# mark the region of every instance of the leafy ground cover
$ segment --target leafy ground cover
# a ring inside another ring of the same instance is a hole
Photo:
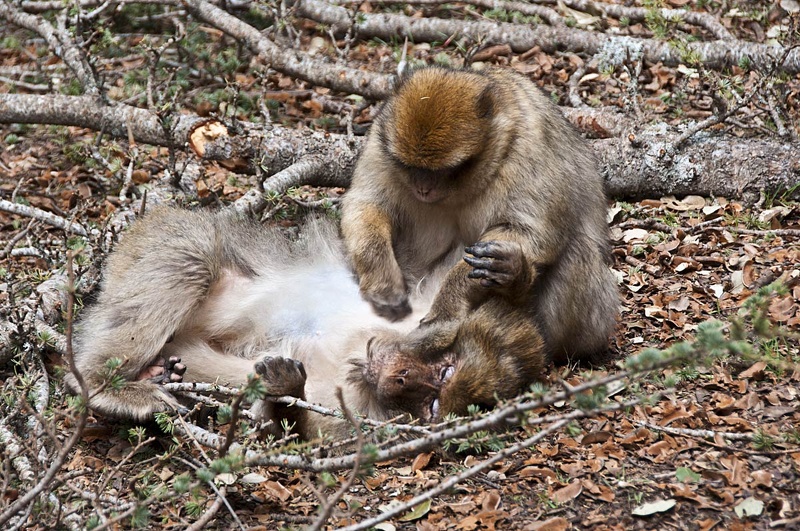
[[[653,403],[572,423],[567,430],[515,455],[393,523],[399,529],[538,529],[536,522],[549,521],[547,529],[587,528],[604,529],[651,529],[657,526],[703,529],[767,529],[770,522],[796,518],[800,501],[797,487],[800,476],[800,375],[797,340],[776,338],[759,342],[761,361],[727,359],[709,367],[671,368],[639,382],[640,389],[620,389],[613,398],[661,393]],[[555,386],[560,377],[572,385],[612,370],[621,359],[646,347],[664,348],[682,340],[694,340],[698,325],[711,318],[727,321],[757,289],[781,278],[791,286],[786,296],[774,296],[767,306],[770,320],[795,330],[800,320],[800,244],[800,208],[776,201],[751,210],[738,203],[690,196],[684,199],[664,198],[633,203],[615,202],[611,208],[614,266],[620,282],[622,314],[609,359],[598,368],[552,367],[549,377]],[[156,457],[171,444],[170,438],[151,428],[157,439],[129,454],[133,445],[125,425],[98,418],[89,428],[66,470],[89,468],[97,471],[72,481],[87,491],[100,480],[107,481],[109,493],[146,493],[188,468],[173,456],[165,461]],[[331,524],[338,527],[353,522],[347,514],[368,515],[395,501],[410,498],[422,488],[485,458],[486,453],[437,451],[378,465],[373,474],[358,481],[345,495]],[[271,528],[309,524],[319,502],[309,486],[308,474],[273,467],[248,471],[229,486],[227,499],[243,523]],[[41,225],[32,229],[44,257],[6,259],[4,309],[13,312],[12,285],[38,284],[63,256],[63,240]],[[62,191],[47,191],[42,180],[14,179],[1,183],[6,193],[22,182],[18,192],[43,207],[64,213],[88,185],[79,178],[79,164],[46,180]],[[203,510],[211,492],[204,491],[150,508],[152,526],[175,527]],[[27,147],[32,166],[13,164],[21,172],[46,162],[48,136],[34,136]],[[2,214],[6,241],[26,225],[24,221]],[[85,212],[91,216],[111,207],[107,198]],[[222,510],[216,522],[220,529],[230,525],[230,516]],[[539,414],[557,414],[570,404],[559,404]],[[677,382],[673,390],[663,388],[667,378]],[[314,190],[298,195],[317,196],[322,192]],[[326,479],[335,486],[335,475]]]
[[[614,267],[619,283],[622,311],[609,356],[595,367],[550,367],[547,377],[553,388],[580,383],[616,370],[627,355],[695,340],[702,324],[716,318],[730,328],[745,300],[780,279],[786,291],[768,296],[760,325],[781,326],[787,333],[771,337],[753,337],[755,356],[721,358],[710,366],[674,366],[610,391],[612,402],[651,396],[650,402],[576,421],[532,447],[516,453],[376,529],[524,529],[790,529],[800,527],[800,355],[797,335],[800,313],[800,206],[786,194],[765,195],[754,207],[723,198],[684,197],[610,202]],[[348,472],[314,474],[277,467],[258,467],[216,476],[216,491],[205,483],[178,493],[177,479],[204,463],[204,450],[185,438],[173,437],[150,425],[143,429],[93,416],[78,445],[54,479],[60,505],[39,506],[31,528],[82,527],[86,522],[107,527],[181,529],[210,513],[208,528],[303,528],[312,523],[322,498],[331,497]],[[0,199],[22,202],[99,229],[129,205],[119,197],[128,163],[135,158],[132,195],[151,188],[150,202],[173,200],[195,207],[227,204],[259,184],[256,179],[210,163],[196,183],[197,196],[163,192],[170,153],[165,148],[136,147],[75,127],[0,125]],[[355,134],[364,133],[372,118],[364,102],[269,71],[211,27],[193,25],[182,52],[159,66],[157,88],[184,109],[245,120],[269,119],[284,125],[346,133],[349,114]],[[742,64],[723,74],[646,63],[632,92],[629,70],[588,73],[579,83],[581,99],[594,106],[614,106],[632,111],[631,97],[638,102],[639,121],[671,124],[706,118],[734,91],[748,92],[758,80]],[[517,441],[534,428],[518,428],[477,438],[440,450],[377,464],[370,473],[356,480],[337,503],[327,528],[339,528],[362,521],[492,456],[498,440]],[[19,304],[64,266],[67,249],[79,243],[45,223],[0,211],[0,318],[10,320],[21,311]],[[97,39],[98,65],[116,98],[143,103],[149,65],[139,52],[156,46],[166,22],[140,5],[113,15],[114,40]],[[45,360],[51,379],[52,436],[65,436],[73,428],[60,387],[60,355],[39,336],[29,335],[1,347],[9,355],[0,372],[6,397],[0,430],[26,422],[15,403],[27,369]],[[535,48],[518,55],[501,46],[482,52],[477,61],[515,68],[532,78],[561,105],[569,101],[566,84],[585,62],[575,54],[547,53]],[[292,36],[300,46],[374,71],[391,72],[400,52],[399,42],[331,42],[318,23],[299,21]],[[776,5],[754,2],[732,15],[720,5],[705,2],[690,6],[700,12],[714,12],[736,38],[763,43],[783,21]],[[291,225],[296,215],[311,208],[332,210],[344,190],[303,187],[274,202],[269,223]],[[40,68],[46,45],[15,30],[3,30],[0,64],[3,68]],[[78,294],[89,304],[102,261],[116,237],[110,228],[85,241]],[[768,109],[753,102],[737,119],[715,127],[713,132],[755,137],[773,131]],[[650,20],[618,24],[618,31],[635,36],[702,37],[702,31],[652,15]],[[459,64],[460,59],[450,42],[412,44],[411,62]],[[474,17],[472,9],[396,7],[396,11],[415,16]],[[786,112],[797,121],[800,79],[788,76],[781,80]],[[26,494],[11,478],[8,458],[2,468],[4,504]],[[542,417],[567,413],[575,406],[567,401],[533,412]],[[511,15],[484,10],[481,16],[495,21]],[[226,505],[212,511],[222,488]],[[36,87],[14,84],[13,90],[36,92]],[[0,80],[0,90],[11,91],[12,85]],[[64,325],[59,315],[47,317]]]

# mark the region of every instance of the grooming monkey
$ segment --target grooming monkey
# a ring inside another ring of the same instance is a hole
[[[404,319],[411,311],[408,290],[435,268],[450,268],[422,326],[441,321],[458,321],[489,300],[502,299],[534,321],[542,335],[548,355],[559,362],[572,358],[585,358],[605,349],[618,313],[618,296],[609,265],[608,231],[603,186],[589,147],[567,122],[556,107],[528,79],[508,70],[465,71],[431,67],[414,71],[400,83],[377,116],[343,202],[342,230],[348,254],[359,281],[361,293],[379,314],[391,320]]]
[[[421,312],[414,318],[390,324],[376,314],[363,298],[347,265],[334,224],[319,219],[304,226],[297,241],[228,213],[191,212],[159,207],[134,224],[109,257],[97,302],[85,310],[76,329],[75,362],[90,390],[90,407],[104,414],[138,420],[148,419],[156,412],[178,407],[177,401],[159,384],[171,381],[215,382],[242,386],[252,372],[262,376],[269,395],[292,395],[333,408],[339,407],[334,388],[341,385],[347,406],[373,419],[384,420],[405,412],[432,422],[447,413],[464,413],[471,402],[490,406],[499,398],[513,397],[542,374],[542,344],[537,329],[502,300],[460,321],[433,322],[425,331],[413,330],[439,284],[435,270],[412,297]],[[272,419],[290,418],[302,436],[310,438],[321,432],[342,438],[350,428],[343,421],[265,402],[256,409]],[[108,386],[107,362],[114,357],[124,361],[118,373],[126,382],[119,390]],[[75,392],[78,388],[73,374],[66,381]]]

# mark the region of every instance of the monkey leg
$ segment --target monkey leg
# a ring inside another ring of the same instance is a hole
[[[181,409],[180,405],[176,398],[166,391],[157,383],[149,378],[135,381],[124,381],[118,388],[112,387],[106,382],[98,386],[91,385],[91,380],[86,382],[89,388],[89,407],[105,415],[118,418],[127,418],[137,421],[146,421],[152,419],[153,415],[158,412]],[[81,388],[73,374],[67,374],[65,378],[70,388],[79,393]]]
[[[163,365],[159,360],[166,344],[189,323],[220,276],[218,238],[214,237],[215,229],[209,218],[181,211],[158,209],[136,222],[109,258],[104,271],[104,285],[96,303],[84,311],[76,328],[75,365],[94,398],[90,402],[90,406],[102,413],[120,417],[145,418],[165,408],[165,401],[171,405],[177,403],[149,379],[163,373],[152,366]],[[108,362],[115,358],[124,362],[114,375],[127,381],[123,391],[116,392],[108,387]],[[66,381],[73,391],[78,391],[77,380],[72,374]],[[125,406],[130,401],[130,412]]]
[[[178,336],[161,351],[168,369],[172,360],[176,360],[178,366],[184,366],[181,375],[183,381],[213,383],[237,387],[246,384],[248,375],[256,373],[255,363],[251,360],[222,352],[214,348],[206,341],[195,336]]]

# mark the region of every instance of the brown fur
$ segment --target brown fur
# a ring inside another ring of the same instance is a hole
[[[483,305],[463,321],[440,321],[406,334],[385,333],[373,339],[367,346],[368,358],[366,370],[357,372],[353,382],[360,380],[372,387],[378,400],[392,408],[403,408],[413,415],[427,421],[437,421],[443,414],[452,413],[465,416],[468,405],[475,404],[484,407],[492,407],[498,400],[512,398],[542,376],[544,368],[543,343],[538,331],[527,316],[501,300],[494,300]]]
[[[342,227],[345,243],[364,296],[381,316],[400,320],[410,312],[408,289],[435,269],[450,270],[424,322],[462,321],[466,315],[489,299],[500,297],[521,308],[543,334],[547,353],[557,361],[588,357],[606,348],[618,311],[618,294],[608,264],[608,234],[604,190],[589,146],[571,127],[556,108],[530,81],[512,71],[492,69],[480,72],[427,68],[416,71],[403,81],[378,115],[354,174],[353,181],[343,203]]]

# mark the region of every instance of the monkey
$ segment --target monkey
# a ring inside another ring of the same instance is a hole
[[[208,382],[237,386],[245,384],[250,373],[262,377],[268,396],[294,396],[332,408],[339,406],[334,389],[342,386],[345,404],[369,418],[382,421],[406,412],[431,423],[449,413],[465,413],[469,403],[491,406],[496,400],[516,395],[542,374],[544,361],[538,329],[504,301],[498,301],[465,319],[435,323],[425,330],[417,330],[417,320],[425,313],[444,273],[431,272],[411,296],[419,311],[408,319],[388,323],[361,297],[334,223],[320,218],[304,224],[296,239],[228,212],[197,212],[158,206],[133,224],[107,259],[97,300],[83,311],[75,331],[74,363],[90,391],[89,407],[104,415],[144,421],[158,412],[182,407],[160,384],[173,381]],[[287,417],[305,439],[324,433],[338,439],[350,430],[345,421],[263,401],[253,407],[260,416],[275,420]],[[109,386],[108,362],[115,357],[123,361],[116,373],[125,385]],[[75,374],[67,374],[66,383],[73,392],[80,392]]]
[[[377,114],[342,203],[342,235],[363,296],[387,320],[401,320],[412,312],[408,290],[435,268],[450,268],[420,327],[439,321],[458,321],[489,300],[500,298],[515,308],[524,308],[529,319],[536,323],[549,358],[559,363],[569,360],[585,360],[606,349],[618,312],[619,299],[610,265],[610,249],[604,188],[590,148],[554,105],[529,79],[508,70],[489,68],[479,71],[424,67],[400,79],[394,91]]]

